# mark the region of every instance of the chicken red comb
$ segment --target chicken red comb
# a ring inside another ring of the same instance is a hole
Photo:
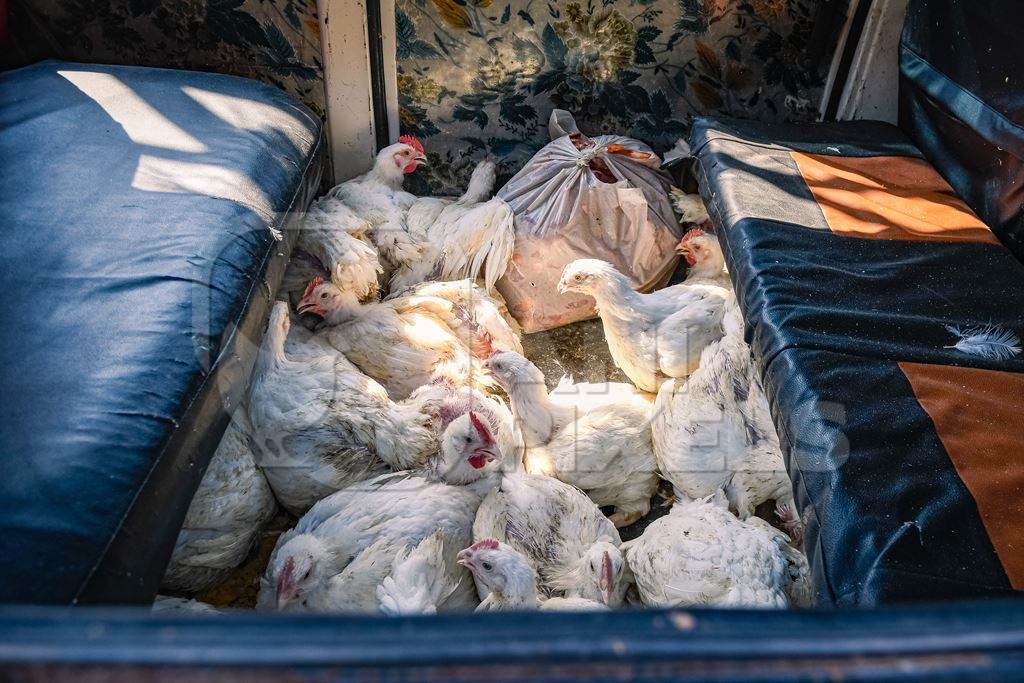
[[[693,238],[705,235],[706,233],[703,229],[695,228],[685,233],[679,243],[683,243]]]
[[[499,545],[499,541],[492,539],[485,539],[475,543],[469,548],[470,550],[491,549],[498,549]]]
[[[303,294],[304,299],[312,294],[316,287],[324,283],[324,279],[321,277],[317,277],[312,280],[307,286]]]
[[[409,145],[416,149],[420,154],[425,154],[424,148],[422,144],[419,140],[414,137],[410,136],[402,136],[399,138],[399,142]]]
[[[487,443],[493,443],[494,440],[489,428],[479,419],[475,413],[471,411],[469,415],[472,424],[482,439]]]

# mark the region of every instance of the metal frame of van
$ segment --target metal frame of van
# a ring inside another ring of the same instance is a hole
[[[1024,675],[1024,613],[1018,601],[996,601],[859,611],[653,610],[587,614],[527,613],[481,614],[407,618],[263,615],[254,613],[188,617],[155,615],[138,610],[0,608],[0,670],[6,680],[155,681],[200,678],[205,681],[320,680],[353,681],[492,681],[889,680],[1021,680]]]

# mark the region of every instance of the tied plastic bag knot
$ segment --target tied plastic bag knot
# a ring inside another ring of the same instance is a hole
[[[581,167],[589,166],[590,163],[598,153],[604,151],[603,149],[596,147],[592,147],[581,151],[581,154],[576,162],[576,166]]]

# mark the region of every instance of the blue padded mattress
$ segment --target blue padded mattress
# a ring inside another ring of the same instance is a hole
[[[206,73],[48,61],[0,75],[0,287],[5,299],[0,327],[2,409],[0,413],[0,496],[6,507],[0,518],[0,601],[47,603],[146,601],[155,591],[192,495],[244,387],[287,254],[290,221],[307,206],[320,180],[323,145],[319,118],[274,87],[244,79]]]

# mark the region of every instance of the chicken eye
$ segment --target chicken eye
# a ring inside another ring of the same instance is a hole
[[[485,571],[491,571],[492,569],[493,568],[491,564],[487,562],[482,562],[482,566]]]
[[[582,281],[583,277],[582,274],[577,274],[574,279],[576,280],[574,281]]]
[[[321,299],[326,299],[327,297],[327,293],[325,292],[321,294]]]

